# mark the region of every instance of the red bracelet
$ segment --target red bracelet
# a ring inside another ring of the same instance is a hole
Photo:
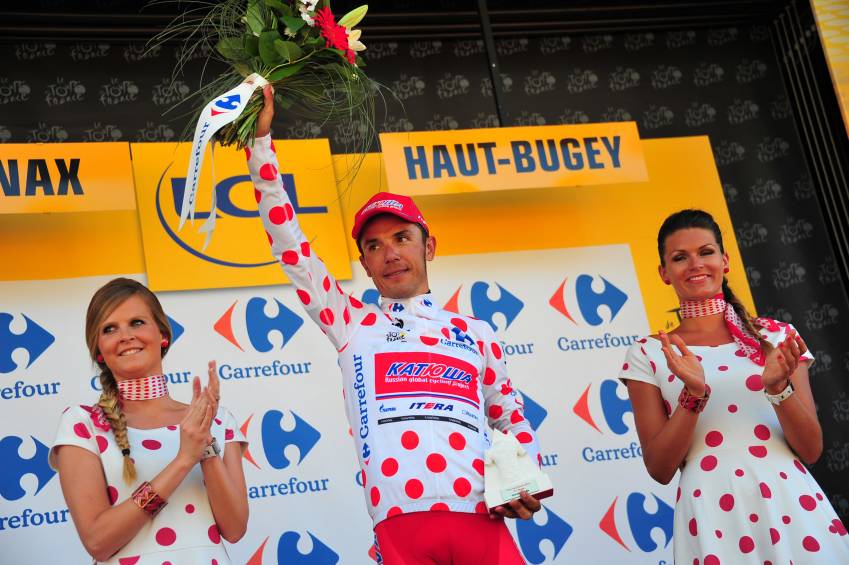
[[[167,505],[167,501],[154,491],[150,483],[145,481],[132,493],[132,500],[137,506],[151,517],[155,516]]]
[[[681,407],[696,413],[701,413],[704,409],[710,396],[711,390],[709,385],[705,384],[705,389],[704,396],[698,397],[690,394],[686,387],[683,388],[679,396],[678,402]]]

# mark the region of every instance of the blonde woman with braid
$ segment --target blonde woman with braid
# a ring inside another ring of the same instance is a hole
[[[202,388],[198,377],[194,378],[192,400],[188,406],[169,397],[161,362],[171,343],[171,329],[156,295],[134,280],[119,277],[97,291],[90,302],[86,318],[86,339],[90,355],[100,368],[101,396],[96,405],[71,407],[63,413],[56,440],[50,454],[50,464],[58,470],[63,493],[83,545],[97,563],[120,565],[169,565],[230,564],[221,537],[233,544],[245,534],[248,517],[247,493],[241,462],[243,449],[247,443],[231,413],[219,405],[219,390],[214,361],[209,364],[209,386]]]
[[[710,565],[849,563],[849,535],[816,482],[804,465],[815,462],[822,452],[822,436],[810,388],[808,366],[814,359],[793,326],[762,318],[753,319],[724,280],[730,266],[718,225],[708,213],[698,210],[685,210],[667,217],[658,234],[661,279],[675,290],[680,302],[682,322],[671,334],[662,333],[638,341],[628,351],[620,377],[627,385],[646,467],[654,480],[667,485],[681,468],[674,519],[674,554],[676,563]]]

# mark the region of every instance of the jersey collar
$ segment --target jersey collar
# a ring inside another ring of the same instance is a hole
[[[435,304],[432,293],[428,292],[423,294],[409,298],[399,299],[380,297],[380,304],[382,311],[391,317],[404,313],[422,316],[429,318],[434,318],[439,309]]]

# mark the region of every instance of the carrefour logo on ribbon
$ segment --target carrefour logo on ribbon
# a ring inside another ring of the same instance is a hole
[[[211,116],[215,116],[221,114],[234,110],[239,107],[241,100],[241,96],[238,94],[231,94],[233,95],[224,96],[220,98],[213,103],[213,107],[211,107]]]
[[[18,349],[26,350],[28,356],[25,368],[29,368],[51,345],[55,341],[55,337],[49,332],[27,316],[22,314],[24,325],[23,331],[17,333],[12,331],[13,315],[5,312],[0,312],[0,373],[10,373],[19,367],[12,357],[14,352]]]
[[[652,493],[652,503],[645,494],[638,492],[628,494],[623,504],[615,497],[599,523],[599,528],[620,546],[630,552],[637,549],[645,553],[651,553],[658,550],[659,546],[651,535],[656,527],[662,531],[664,539],[663,549],[667,547],[672,539],[674,508]]]
[[[340,561],[339,555],[330,547],[308,530],[305,536],[295,531],[286,531],[277,540],[276,553],[272,550],[265,551],[270,539],[267,537],[249,559],[246,565],[282,564],[293,565],[334,565]],[[302,547],[309,546],[308,552],[304,553],[298,548],[299,542]],[[302,541],[308,536],[309,544]]]
[[[569,284],[569,277],[565,278],[549,300],[549,304],[576,326],[583,322],[591,326],[598,326],[604,323],[612,323],[628,300],[628,295],[603,276],[598,276],[599,283],[593,275],[581,274],[574,279],[574,284]],[[601,313],[607,313],[607,318],[603,317]],[[580,311],[580,318],[576,315]]]

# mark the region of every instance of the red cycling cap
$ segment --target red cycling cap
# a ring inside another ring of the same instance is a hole
[[[425,231],[429,232],[428,226],[415,202],[410,197],[386,192],[380,192],[371,197],[355,215],[352,236],[357,241],[364,225],[369,219],[379,214],[391,214],[412,223],[420,224]]]

